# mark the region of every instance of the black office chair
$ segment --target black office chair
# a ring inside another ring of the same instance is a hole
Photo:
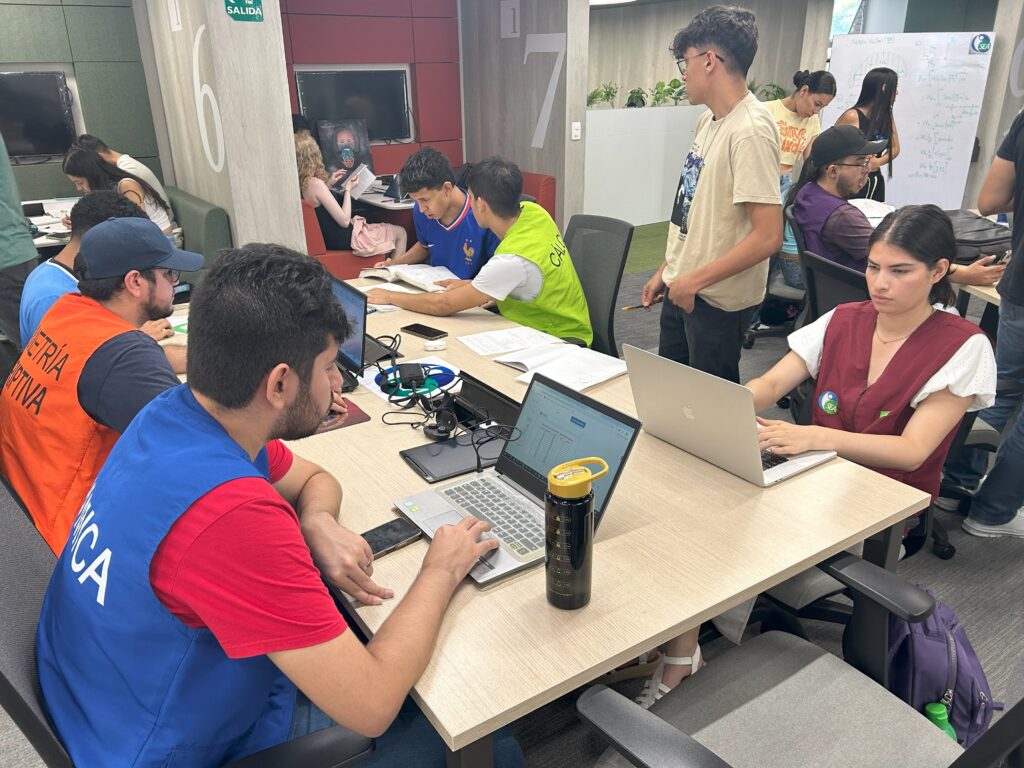
[[[790,286],[785,282],[780,263],[780,256],[774,254],[770,260],[765,299],[762,303],[762,308],[770,301],[797,304],[800,308],[798,314],[781,324],[758,328],[753,325],[745,332],[743,346],[746,350],[752,348],[757,338],[779,336],[786,336],[793,330],[800,327],[804,323],[806,291]],[[784,210],[784,220],[792,226],[799,253],[805,249],[802,234],[792,217],[792,206],[787,206]],[[759,309],[758,318],[762,317]]]
[[[867,287],[865,274],[822,257],[809,250],[803,249],[800,254],[800,263],[805,285],[808,305],[807,322],[812,322],[841,304],[865,301],[870,299]]]
[[[870,662],[887,656],[889,613],[915,623],[926,619],[935,605],[930,596],[892,574],[846,555],[824,565],[834,576],[844,579],[854,593],[855,610],[868,609],[875,619],[857,635],[844,634],[844,661],[796,637],[776,632],[760,635],[729,652],[646,711],[603,684],[590,688],[576,701],[578,715],[614,747],[596,763],[601,768],[629,765],[657,768],[756,768],[819,766],[904,766],[908,768],[995,768],[1005,758],[1007,768],[1024,767],[1024,702],[1014,706],[966,751],[920,714],[885,690],[887,665],[873,669]]]
[[[587,300],[593,333],[592,350],[617,357],[619,353],[614,334],[615,307],[622,276],[634,229],[630,223],[608,217],[577,214],[570,219],[564,239]]]
[[[13,491],[4,482],[0,487],[0,541],[4,542],[4,555],[0,560],[0,604],[4,609],[4,617],[0,624],[0,704],[49,768],[73,768],[72,762],[44,713],[35,657],[35,636],[43,598],[56,561],[53,553],[35,528]],[[374,741],[337,726],[281,744],[232,763],[229,768],[273,768],[287,766],[302,766],[306,768],[338,768],[354,764],[373,751]]]

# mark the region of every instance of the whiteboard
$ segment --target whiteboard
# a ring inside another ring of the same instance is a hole
[[[894,162],[892,179],[888,178],[888,168],[882,168],[886,184],[886,203],[897,206],[914,203],[934,203],[945,209],[961,208],[991,57],[993,33],[963,32],[842,35],[834,38],[830,68],[837,81],[837,96],[820,115],[823,128],[834,124],[842,112],[855,105],[864,75],[874,67],[889,67],[899,74],[898,95],[894,108],[894,117],[900,141],[900,153]]]

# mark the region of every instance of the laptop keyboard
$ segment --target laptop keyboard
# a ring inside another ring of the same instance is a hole
[[[465,513],[492,524],[492,532],[511,555],[523,562],[534,559],[543,551],[545,535],[543,525],[536,520],[537,510],[529,503],[511,496],[500,484],[488,478],[480,478],[442,491],[451,504]]]
[[[778,466],[788,461],[788,457],[776,454],[769,451],[761,451],[761,461],[763,470],[767,470],[776,466]]]

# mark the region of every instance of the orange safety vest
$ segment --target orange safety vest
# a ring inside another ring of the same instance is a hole
[[[44,317],[33,337],[28,342],[0,392],[0,469],[25,504],[36,526],[55,554],[61,554],[74,519],[105,460],[120,434],[92,420],[78,401],[78,383],[86,362],[103,343],[115,336],[137,328],[96,302],[77,293],[62,295]]]

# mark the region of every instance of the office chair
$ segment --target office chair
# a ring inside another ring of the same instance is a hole
[[[870,298],[867,288],[865,274],[822,257],[809,250],[803,249],[800,254],[800,263],[806,289],[808,305],[807,322],[812,322],[840,304],[865,301]]]
[[[0,704],[49,768],[73,768],[73,764],[44,712],[36,665],[35,638],[43,597],[56,562],[55,556],[35,528],[14,492],[3,482],[0,486],[0,541],[4,541],[4,557],[0,558],[0,603],[5,609],[4,619],[0,624]],[[271,768],[301,765],[305,768],[337,768],[352,765],[373,751],[374,741],[337,726],[299,738],[251,755],[231,764],[230,768]]]
[[[924,621],[934,608],[933,598],[894,575],[851,556],[841,556],[820,566],[846,581],[855,594],[855,611],[867,608],[875,620],[856,636],[844,635],[845,662],[799,638],[774,632],[761,635],[726,653],[647,711],[602,684],[586,690],[575,704],[582,719],[613,746],[596,764],[602,768],[626,765],[683,768],[870,766],[890,765],[905,768],[994,768],[1005,757],[1009,768],[1024,767],[1024,703],[1013,707],[966,751],[922,715],[884,689],[885,679],[864,665],[857,653],[865,650],[871,657],[886,656],[889,613],[912,622]]]
[[[619,354],[614,333],[617,296],[634,229],[633,224],[607,217],[577,214],[570,219],[564,239],[587,300],[593,333],[592,349],[618,358]]]
[[[776,254],[770,258],[768,278],[765,297],[762,306],[771,299],[783,302],[797,303],[800,307],[799,313],[782,324],[759,329],[752,325],[744,334],[743,346],[746,350],[752,348],[757,338],[777,336],[787,336],[790,332],[803,324],[806,311],[805,301],[806,291],[790,286],[785,282],[780,263],[780,256]],[[784,220],[791,225],[798,248],[798,252],[802,252],[805,248],[802,234],[792,217],[792,206],[787,206],[784,210]]]

